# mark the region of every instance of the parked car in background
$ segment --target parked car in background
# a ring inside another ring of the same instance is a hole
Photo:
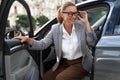
[[[56,23],[58,23],[57,22],[56,18],[48,22],[40,28],[34,32],[32,23],[31,19],[31,15],[29,7],[25,1],[23,0],[1,0],[0,3],[0,80],[42,80],[42,78],[45,72],[49,70],[53,66],[56,61],[56,59],[54,49],[54,45],[49,46],[47,49],[40,51],[42,50],[29,50],[28,48],[29,46],[25,43],[21,43],[19,40],[6,38],[5,34],[6,26],[10,8],[15,1],[19,2],[25,8],[29,21],[30,28],[29,29],[29,34],[28,36],[37,40],[39,40],[45,37],[46,35],[50,30],[52,25]],[[78,10],[84,10],[88,12],[88,15],[91,26],[96,33],[98,38],[98,42],[96,43],[96,47],[92,47],[90,48],[93,54],[93,66],[90,75],[85,78],[84,80],[120,80],[120,31],[120,5],[119,0],[97,0],[89,1],[89,0],[84,2],[76,4]]]

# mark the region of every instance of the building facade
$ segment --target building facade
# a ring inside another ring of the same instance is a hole
[[[50,20],[56,17],[57,13],[58,6],[59,8],[63,3],[67,1],[71,1],[75,3],[81,2],[83,0],[25,0],[29,6],[29,7],[31,11],[32,16],[35,18],[40,17],[38,16],[44,15],[50,19]],[[22,5],[16,1],[11,8],[9,16],[9,18],[13,25],[14,24],[15,26],[16,15],[26,14],[26,12]]]
[[[52,18],[56,17],[57,8],[66,1],[71,1],[75,3],[75,0],[33,0],[29,1],[31,0],[26,0],[30,5],[31,11],[33,16],[37,17],[41,15],[44,15],[50,19],[54,19]]]

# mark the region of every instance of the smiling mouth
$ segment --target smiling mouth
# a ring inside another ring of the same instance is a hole
[[[75,22],[75,18],[74,20],[70,20],[73,22]]]

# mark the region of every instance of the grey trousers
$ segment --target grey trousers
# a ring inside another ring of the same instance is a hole
[[[62,59],[61,63],[57,69],[57,70],[53,72],[54,71],[50,70],[47,72],[46,73],[43,78],[43,80],[80,80],[85,77],[85,76],[89,74],[85,69],[84,71],[84,68],[82,66],[82,58],[78,58],[80,59],[70,60]]]

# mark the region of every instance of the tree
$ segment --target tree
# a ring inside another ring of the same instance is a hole
[[[45,16],[43,14],[41,17],[40,15],[37,19],[37,20],[40,25],[41,26],[47,22],[48,21],[50,20]]]
[[[16,21],[16,25],[18,25],[25,28],[28,28],[29,26],[28,16],[26,15],[19,15],[17,16],[18,20]],[[33,27],[35,27],[36,21],[33,16],[32,18],[31,16],[32,19]]]

